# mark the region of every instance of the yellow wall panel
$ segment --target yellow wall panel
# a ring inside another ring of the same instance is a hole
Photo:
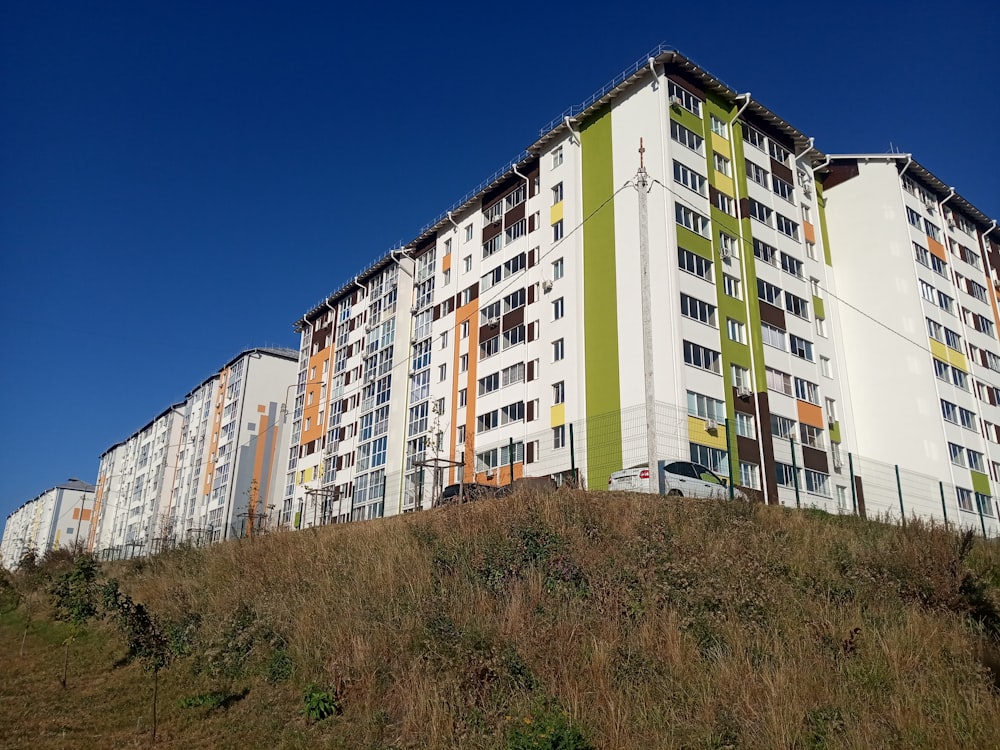
[[[949,348],[947,349],[948,355],[948,362],[953,366],[963,371],[968,372],[969,370],[968,362],[966,356],[962,353]]]
[[[726,435],[724,425],[720,423],[714,431],[709,432],[705,427],[705,420],[698,417],[688,415],[688,432],[690,441],[698,444],[725,450],[726,448]]]
[[[949,361],[948,348],[943,343],[930,338],[929,342],[931,354],[940,360],[945,362]]]
[[[717,189],[725,193],[730,197],[734,197],[734,184],[731,178],[719,172],[715,172],[713,183]]]
[[[564,215],[564,202],[560,201],[550,208],[550,225],[562,220]]]
[[[550,421],[551,427],[557,427],[565,424],[565,403],[551,406]]]
[[[728,158],[730,154],[730,145],[728,140],[716,133],[712,132],[711,137],[712,150],[715,152],[720,152]]]

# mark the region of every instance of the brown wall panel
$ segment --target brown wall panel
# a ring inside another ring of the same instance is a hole
[[[502,316],[502,329],[505,331],[516,327],[524,322],[524,307],[520,307]]]
[[[851,162],[841,162],[834,165],[830,165],[827,172],[823,177],[821,181],[825,191],[859,175],[859,169],[857,161]]]
[[[762,321],[786,331],[785,315],[784,311],[777,307],[763,301],[759,301],[760,315]]]
[[[792,170],[780,162],[779,162],[772,158],[770,161],[773,174],[787,182],[795,186],[795,180]]]
[[[737,456],[744,459],[753,459],[752,463],[758,463],[760,459],[758,441],[742,436],[736,436],[737,452]]]
[[[828,461],[826,452],[808,446],[802,445],[803,466],[808,469],[828,474],[829,472]]]
[[[504,220],[506,226],[509,226],[525,217],[526,202],[523,202],[516,206],[506,213]]]

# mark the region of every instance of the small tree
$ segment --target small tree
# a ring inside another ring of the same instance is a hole
[[[137,603],[127,594],[121,592],[117,580],[112,580],[105,585],[103,592],[105,610],[116,618],[118,627],[126,642],[129,659],[139,659],[146,670],[153,672],[152,727],[152,740],[155,744],[157,725],[158,674],[161,669],[168,667],[179,650],[184,648],[184,642],[177,637],[171,638],[167,626],[155,616],[141,603]]]
[[[72,568],[58,577],[50,590],[56,613],[56,619],[67,621],[70,626],[70,633],[64,641],[64,660],[61,684],[64,689],[67,687],[68,657],[70,645],[82,632],[87,622],[98,614],[98,593],[97,576],[99,569],[97,561],[90,555],[81,554],[74,559]]]

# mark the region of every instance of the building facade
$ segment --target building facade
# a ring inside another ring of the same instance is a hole
[[[51,550],[85,545],[91,530],[96,486],[77,479],[70,479],[64,483],[49,489],[19,507],[7,516],[0,548],[0,563],[9,570],[15,569],[26,553],[31,552],[41,555]]]
[[[659,49],[545,129],[527,151],[431,223],[410,243],[386,255],[310,310],[297,324],[302,338],[282,522],[291,526],[393,515],[432,503],[444,485],[460,480],[502,485],[519,476],[578,477],[589,488],[605,488],[611,473],[655,457],[695,459],[772,502],[802,502],[829,509],[851,510],[842,455],[850,436],[841,369],[833,339],[838,301],[824,297],[831,271],[822,189],[813,168],[825,159],[806,136],[748,96],[739,94],[673,50]]]
[[[921,493],[909,492],[911,511],[998,534],[997,482],[1000,477],[1000,351],[998,301],[1000,282],[1000,230],[987,216],[907,154],[834,155],[824,169],[830,238],[835,249],[837,294],[845,303],[840,322],[843,360],[849,373],[857,449],[861,454],[928,476]]]
[[[284,421],[287,400],[294,382],[297,357],[295,350],[258,348],[240,354],[190,392],[182,402],[173,405],[127,439],[111,448],[100,459],[96,506],[97,521],[89,549],[110,559],[150,554],[180,542],[203,543],[248,535],[276,524],[281,480],[277,457],[286,454],[290,431]]]

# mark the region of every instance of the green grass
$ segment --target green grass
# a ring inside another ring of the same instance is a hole
[[[560,493],[549,497],[516,497],[308,533],[279,534],[102,568],[102,581],[113,577],[184,649],[160,675],[157,745],[168,747],[501,748],[677,748],[1000,747],[1000,548],[913,522],[904,529],[861,520],[741,503],[669,502],[647,496]],[[107,620],[90,620],[71,647],[67,690],[59,686],[67,625],[50,619],[44,569],[30,581],[12,578],[22,595],[19,609],[0,615],[0,719],[6,748],[111,748],[149,745],[152,675],[130,660],[118,630]],[[308,696],[331,696],[337,708],[319,721],[302,711]],[[29,602],[34,602],[23,658],[19,656]]]

